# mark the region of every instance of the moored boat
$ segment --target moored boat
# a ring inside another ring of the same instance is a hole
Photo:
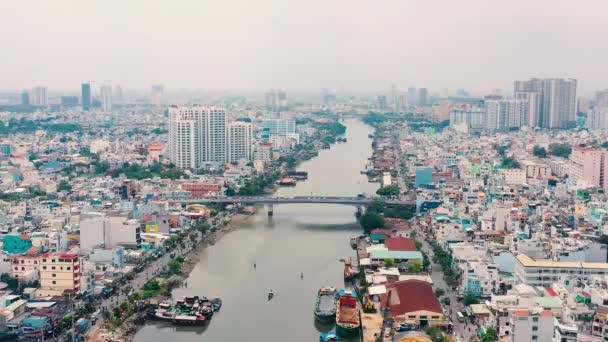
[[[216,312],[220,310],[222,305],[222,302],[220,298],[213,298],[211,301],[212,306],[214,311]]]
[[[341,290],[340,289],[336,307],[336,330],[339,335],[349,336],[354,335],[360,330],[360,315],[359,304],[356,293],[353,291]]]
[[[321,333],[320,336],[320,342],[340,342],[340,339],[338,335],[333,330],[327,333]]]
[[[336,314],[336,306],[337,290],[332,287],[323,287],[318,290],[317,298],[315,303],[314,312],[315,318],[321,322],[325,323],[329,323],[334,321]]]
[[[290,177],[283,177],[278,183],[279,185],[284,186],[295,186],[296,184],[296,180]]]

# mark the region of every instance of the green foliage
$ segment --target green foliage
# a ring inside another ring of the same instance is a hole
[[[608,148],[608,141],[606,141],[602,143],[601,146],[603,148]]]
[[[15,292],[19,289],[19,282],[18,280],[7,273],[2,273],[0,276],[0,281],[5,283],[7,284],[9,289]]]
[[[152,131],[151,129],[151,133],[159,135],[163,134],[167,134],[168,132],[168,130],[167,129],[155,128]]]
[[[180,179],[181,177],[188,178],[188,176],[181,170],[177,168],[166,167],[159,163],[155,163],[146,168],[138,164],[131,164],[125,163],[122,168],[114,169],[112,172],[112,177],[117,178],[120,174],[124,173],[127,178],[139,180],[156,177],[159,177],[163,179]]]
[[[487,327],[484,334],[481,336],[480,341],[483,342],[492,342],[496,341],[498,336],[497,331],[495,327]]]
[[[367,113],[363,118],[363,122],[369,125],[374,126],[382,123],[386,121],[386,117],[384,115],[372,112]]]
[[[179,274],[181,270],[182,262],[183,264],[183,258],[181,262],[176,259],[173,259],[175,260],[171,260],[168,264],[168,267],[169,273],[174,274]]]
[[[538,145],[535,145],[533,148],[533,155],[541,158],[545,158],[547,156],[547,152],[545,148]]]
[[[376,191],[376,194],[387,197],[395,197],[399,196],[400,192],[400,188],[399,188],[398,184],[393,184],[388,186],[384,186],[380,188]]]
[[[359,222],[365,233],[368,234],[374,229],[379,228],[384,228],[384,221],[383,217],[376,212],[368,210],[359,218]]]
[[[391,218],[396,218],[409,219],[413,217],[415,213],[415,205],[386,205],[383,210],[384,217]]]
[[[246,182],[244,186],[240,188],[239,193],[242,196],[257,196],[265,194],[266,189],[272,186],[279,179],[280,175],[278,172],[275,172],[271,174],[262,174],[253,178]]]
[[[423,267],[421,262],[419,261],[413,261],[408,263],[408,271],[413,273],[417,273],[421,272]]]
[[[435,296],[438,298],[444,295],[445,295],[445,290],[440,288],[436,288],[438,289],[435,289]]]
[[[479,303],[479,299],[475,296],[470,293],[466,293],[463,298],[463,303],[466,307],[467,306],[474,304],[478,304]]]
[[[157,280],[153,279],[151,280],[150,280],[144,284],[143,289],[145,291],[159,291],[161,288],[160,284]]]
[[[394,260],[392,258],[388,258],[384,260],[384,265],[386,268],[390,268],[394,266]]]
[[[431,327],[427,329],[426,329],[425,333],[431,338],[432,342],[444,342],[444,337],[443,333],[441,329],[435,326],[436,327]]]
[[[550,149],[552,155],[565,158],[568,158],[572,151],[572,148],[570,144],[566,143],[561,144],[557,143],[553,143],[549,145],[549,151]]]
[[[519,162],[515,159],[511,157],[507,157],[502,160],[501,166],[505,168],[519,168],[520,166]]]
[[[493,147],[497,152],[499,156],[503,158],[506,156],[506,152],[509,148],[509,146],[500,145],[496,144],[494,144]]]
[[[228,196],[234,196],[236,195],[236,191],[231,187],[228,186],[225,191],[225,195]]]
[[[61,180],[58,185],[57,188],[58,191],[70,191],[72,188],[71,184],[65,180]]]

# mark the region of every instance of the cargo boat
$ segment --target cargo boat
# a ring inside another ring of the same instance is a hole
[[[339,335],[346,336],[352,336],[358,334],[360,327],[360,315],[359,304],[356,293],[354,291],[340,290],[336,309],[336,330]]]
[[[186,297],[173,303],[171,302],[164,302],[159,304],[154,314],[155,319],[172,322],[173,324],[180,325],[202,325],[208,322],[212,318],[213,314],[221,308],[221,300],[217,298],[210,300],[205,297],[193,296],[195,297]]]
[[[279,185],[284,186],[294,186],[296,185],[296,181],[292,178],[288,177],[283,177],[278,183]]]
[[[315,318],[319,321],[323,323],[329,323],[334,321],[336,314],[336,300],[338,293],[336,289],[332,287],[323,287],[318,290],[317,298],[315,303],[314,312]]]
[[[358,275],[359,273],[358,269],[354,268],[353,267],[352,262],[352,258],[350,257],[344,261],[344,280],[347,281],[351,281],[354,277]]]
[[[336,335],[335,331],[331,331],[327,333],[321,333],[320,336],[320,342],[340,342],[340,339],[338,335]]]

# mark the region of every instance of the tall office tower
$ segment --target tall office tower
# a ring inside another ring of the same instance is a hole
[[[227,124],[227,162],[235,163],[241,160],[250,161],[252,160],[252,149],[253,127],[251,123],[237,121]]]
[[[502,99],[500,100],[489,100],[485,102],[486,108],[486,129],[489,131],[505,131],[509,129],[511,123],[516,121],[515,105],[513,100],[506,100]]]
[[[266,109],[273,112],[277,114],[280,113],[281,107],[287,106],[287,97],[286,92],[280,89],[271,89],[265,93],[265,105]]]
[[[540,107],[541,109],[540,93],[532,92],[517,92],[513,95],[516,101],[524,101],[525,104],[522,104],[522,117],[521,126],[527,126],[533,128],[540,127]]]
[[[124,95],[123,90],[121,86],[116,86],[114,87],[113,96],[113,102],[119,104],[123,104],[124,102]]]
[[[112,100],[112,90],[111,86],[102,86],[100,90],[101,103],[102,105],[102,110],[107,112],[112,110],[113,103]]]
[[[428,104],[428,90],[425,88],[421,88],[419,89],[418,100],[418,105],[421,106],[427,106]]]
[[[573,79],[533,79],[526,81],[514,81],[514,92],[535,92],[540,94],[540,99],[541,103],[540,108],[540,127],[547,128],[570,128],[576,126],[576,92],[577,80]]]
[[[593,130],[604,130],[608,129],[608,107],[594,107],[589,113],[585,123],[586,127]]]
[[[607,89],[600,91],[596,92],[595,101],[594,107],[608,107],[608,89]]]
[[[410,106],[417,105],[418,101],[417,100],[417,92],[416,88],[412,87],[408,88],[408,105]]]
[[[46,87],[38,86],[40,87],[35,87],[32,91],[32,96],[30,97],[30,101],[31,105],[41,107],[47,107],[48,105],[47,89]]]
[[[151,86],[150,95],[150,103],[156,106],[160,106],[164,101],[164,89],[163,85],[157,84]]]
[[[91,88],[89,83],[83,83],[81,86],[81,101],[82,109],[83,111],[87,111],[90,109],[91,105]]]
[[[181,168],[192,168],[194,169],[202,167],[204,163],[218,164],[226,162],[226,115],[224,109],[217,107],[195,106],[171,106],[169,109],[169,146],[170,160]]]
[[[21,95],[21,105],[24,106],[29,106],[30,104],[30,100],[28,91],[23,91]]]
[[[385,95],[378,95],[376,98],[377,106],[380,108],[386,108],[387,104],[387,99]]]

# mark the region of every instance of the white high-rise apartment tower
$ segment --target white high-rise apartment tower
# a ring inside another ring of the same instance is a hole
[[[34,88],[30,97],[30,104],[34,106],[43,107],[47,107],[48,105],[47,88],[45,87],[40,86]]]
[[[252,161],[252,149],[253,127],[251,123],[236,121],[228,124],[227,127],[227,162],[235,163],[241,160]]]
[[[108,112],[106,111],[111,111],[113,105],[112,98],[112,90],[111,86],[102,86],[100,90],[100,94],[102,106],[102,110]]]
[[[532,79],[527,81],[516,81],[514,85],[514,92],[532,92],[539,93],[541,103],[540,106],[540,127],[547,128],[570,128],[576,126],[576,94],[577,80],[573,79]]]
[[[170,160],[180,168],[192,168],[194,169],[202,167],[204,163],[208,163],[216,165],[226,162],[226,119],[225,109],[218,107],[194,106],[171,106],[169,109],[169,146]]]

